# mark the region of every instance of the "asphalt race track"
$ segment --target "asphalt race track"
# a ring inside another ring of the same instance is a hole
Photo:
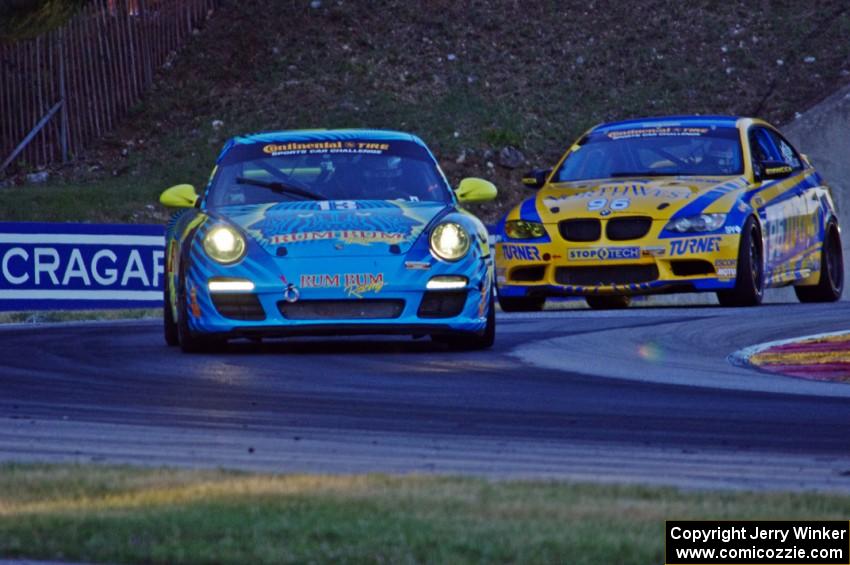
[[[850,491],[850,385],[819,383],[768,375],[731,364],[726,358],[738,349],[764,341],[844,329],[850,325],[850,302],[824,305],[781,304],[745,309],[706,307],[633,308],[623,311],[560,310],[531,315],[500,315],[496,347],[488,352],[456,353],[425,340],[395,338],[303,339],[256,344],[239,342],[218,354],[189,356],[163,344],[159,322],[97,323],[44,326],[10,326],[0,329],[0,460],[67,461],[231,467],[265,471],[338,473],[365,472],[477,474],[495,478],[536,477],[675,485],[688,488],[773,489]]]

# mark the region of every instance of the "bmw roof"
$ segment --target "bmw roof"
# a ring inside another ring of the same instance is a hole
[[[644,127],[683,126],[681,125],[711,127],[711,126],[722,127],[736,127],[737,121],[741,118],[734,116],[716,116],[683,115],[679,116],[666,116],[634,119],[601,124],[592,129],[595,132],[602,132],[613,131],[626,128]]]

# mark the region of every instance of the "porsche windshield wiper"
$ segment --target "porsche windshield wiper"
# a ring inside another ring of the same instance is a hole
[[[277,181],[265,181],[241,177],[236,177],[236,183],[243,184],[265,188],[281,194],[291,194],[314,200],[327,200],[327,198],[321,194],[307,191],[295,186]]]

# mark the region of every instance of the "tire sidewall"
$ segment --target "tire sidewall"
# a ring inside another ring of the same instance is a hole
[[[755,304],[762,303],[765,289],[765,259],[761,226],[752,215],[746,222],[742,231],[743,236],[739,249],[739,279],[736,285],[741,292],[747,293]],[[750,247],[753,243],[753,238],[758,246],[760,264],[758,268],[758,276],[760,280],[754,280],[752,273],[753,269]],[[742,262],[745,269],[740,269]],[[747,279],[741,279],[742,274]]]
[[[182,346],[193,339],[188,325],[188,312],[186,302],[185,284],[181,276],[178,282],[177,301],[177,323],[179,339]]]
[[[533,312],[543,310],[545,303],[545,297],[503,297],[498,294],[498,302],[503,311],[507,313],[518,312]]]
[[[825,274],[827,278],[823,287],[829,290],[832,294],[839,298],[842,293],[844,284],[844,271],[843,256],[840,238],[837,225],[834,221],[830,221],[825,232],[825,236],[821,260],[821,277]],[[836,271],[834,273],[828,254],[837,254],[839,258]]]
[[[496,325],[495,314],[495,302],[493,289],[491,287],[488,305],[488,310],[486,320],[486,324],[483,336],[483,340],[492,343],[495,338]]]
[[[461,351],[486,349],[492,347],[495,340],[496,327],[495,312],[495,301],[494,294],[491,288],[485,325],[483,329],[473,333],[467,332],[445,335],[433,335],[432,340],[438,342],[447,344],[450,349]]]
[[[169,286],[166,280],[164,291],[163,318],[163,324],[164,336],[166,343],[170,346],[179,345],[179,329],[173,315],[173,311],[169,295]]]
[[[203,350],[205,342],[202,338],[193,333],[189,325],[189,316],[185,288],[185,281],[181,275],[178,285],[177,300],[178,304],[177,311],[178,316],[177,323],[177,330],[181,349],[185,352],[197,352]]]
[[[631,303],[631,297],[627,295],[599,295],[597,296],[586,296],[585,301],[591,309],[600,310],[605,310],[624,309],[629,307]]]

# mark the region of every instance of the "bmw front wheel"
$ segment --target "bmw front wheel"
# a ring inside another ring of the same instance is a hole
[[[498,302],[503,312],[509,313],[514,312],[535,312],[543,310],[545,303],[545,297],[508,297],[498,296]]]
[[[621,295],[598,295],[596,296],[586,296],[585,299],[589,307],[593,309],[620,309],[627,308],[630,304],[631,300],[629,296]]]
[[[795,286],[794,290],[800,302],[804,303],[819,302],[833,302],[839,300],[842,294],[844,279],[844,269],[843,256],[839,232],[837,226],[834,222],[830,222],[827,227],[821,251],[821,270],[820,279],[817,285],[807,286]]]
[[[762,303],[764,291],[764,266],[761,229],[754,218],[750,216],[745,223],[741,233],[737,265],[737,270],[735,286],[731,289],[718,291],[717,295],[719,302],[722,306],[755,306]]]

